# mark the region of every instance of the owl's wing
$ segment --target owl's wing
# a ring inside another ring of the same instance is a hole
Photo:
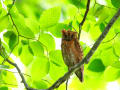
[[[83,52],[78,40],[79,39],[75,39],[74,42],[76,48],[76,52],[77,51],[79,55],[79,56],[80,61],[83,57]]]
[[[82,61],[83,56],[83,52],[78,40],[77,38],[74,43],[76,48],[76,50],[78,53],[78,59],[77,57],[78,61],[77,59],[78,63],[81,59]],[[82,65],[80,69],[75,72],[76,76],[78,77],[81,82],[83,82],[83,77],[84,65]]]

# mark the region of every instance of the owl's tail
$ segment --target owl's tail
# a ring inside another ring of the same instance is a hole
[[[78,77],[81,82],[83,82],[83,70],[80,69],[75,72],[75,73],[77,77]]]

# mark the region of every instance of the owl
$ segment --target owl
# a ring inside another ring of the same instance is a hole
[[[69,31],[63,30],[62,31],[62,40],[61,47],[62,55],[64,62],[68,67],[68,70],[70,70],[72,66],[73,66],[78,63],[81,62],[81,61],[83,57],[83,52],[81,47],[79,43],[78,37],[77,36],[77,32],[72,31],[68,30]],[[78,77],[81,82],[83,82],[83,74],[84,66],[82,65],[80,69],[75,72],[76,76]]]

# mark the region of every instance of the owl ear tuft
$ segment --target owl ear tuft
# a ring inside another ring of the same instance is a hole
[[[63,35],[66,31],[64,28],[62,31],[62,33]]]

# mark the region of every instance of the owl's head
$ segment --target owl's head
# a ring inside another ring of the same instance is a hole
[[[63,31],[62,29],[62,39],[68,41],[75,39],[77,39],[77,32],[72,31],[68,30],[66,32],[65,28]]]

